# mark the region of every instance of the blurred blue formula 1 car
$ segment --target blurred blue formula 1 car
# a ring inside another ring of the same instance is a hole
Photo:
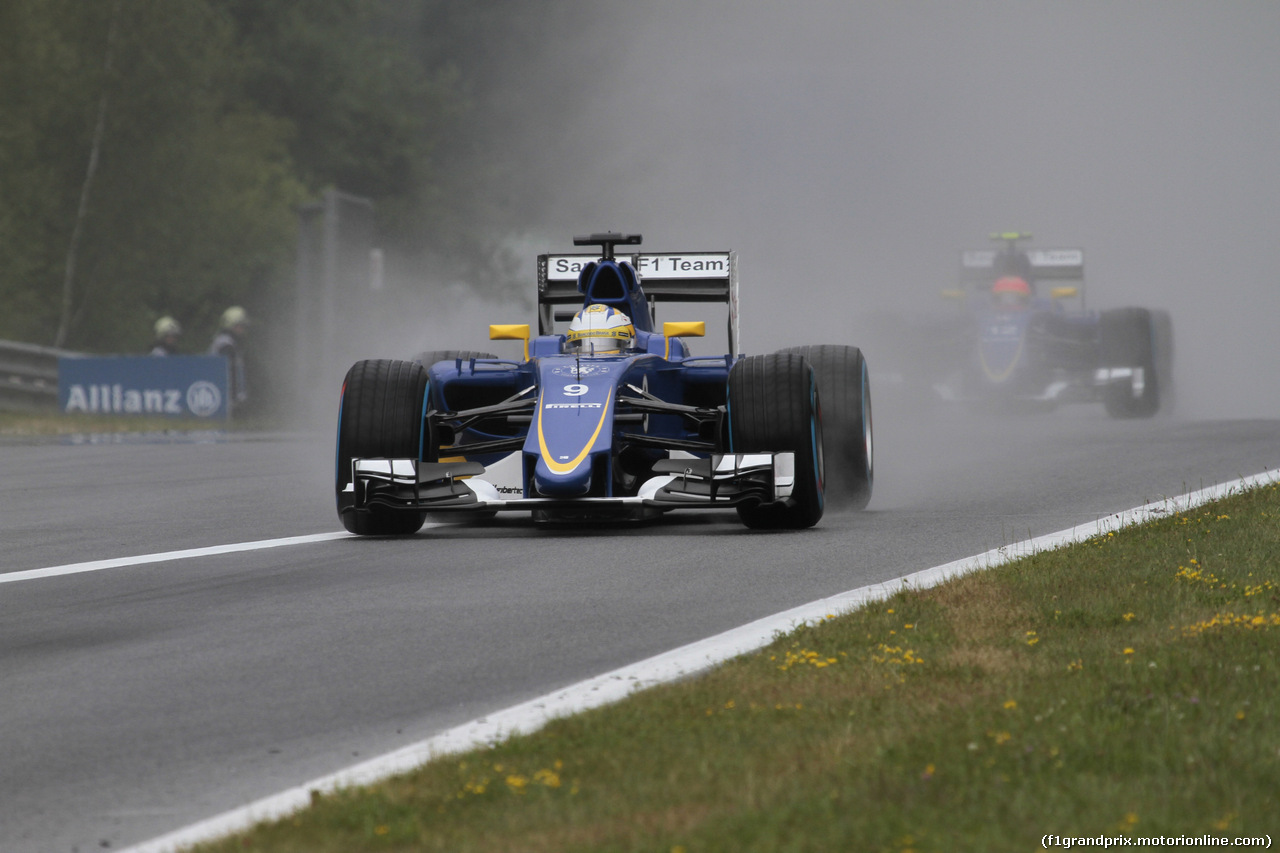
[[[610,233],[575,238],[575,245],[600,247],[595,253],[538,256],[538,334],[531,337],[528,325],[492,325],[489,338],[523,340],[524,359],[508,361],[480,351],[425,352],[416,361],[372,360],[357,362],[348,372],[342,392],[337,439],[336,490],[338,515],[348,531],[368,535],[411,535],[434,513],[481,519],[506,510],[529,511],[540,521],[653,518],[674,509],[734,509],[747,526],[761,528],[807,528],[818,522],[830,497],[860,508],[870,499],[873,477],[872,426],[866,363],[857,347],[811,345],[764,355],[738,356],[738,290],[736,256],[733,252],[615,255],[615,247],[639,245],[641,236]],[[705,335],[704,322],[656,322],[656,305],[669,302],[720,302],[728,304],[728,355],[693,356],[684,339]]]
[[[1173,327],[1167,311],[1132,307],[1093,312],[1084,308],[1084,251],[1078,248],[1025,250],[1018,244],[1031,238],[1030,233],[1008,232],[990,235],[1002,248],[965,250],[961,254],[961,288],[943,293],[960,301],[965,311],[949,333],[936,336],[949,351],[945,358],[954,367],[934,385],[943,399],[1049,407],[1068,402],[1102,402],[1108,414],[1116,418],[1146,418],[1169,406],[1172,396]]]

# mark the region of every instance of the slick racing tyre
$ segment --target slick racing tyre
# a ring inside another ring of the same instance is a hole
[[[428,369],[434,364],[441,361],[455,361],[459,359],[465,362],[471,359],[497,359],[496,355],[487,352],[464,350],[441,350],[437,351],[424,351],[416,357],[415,361]]]
[[[345,378],[340,403],[335,477],[338,515],[348,532],[363,535],[406,535],[418,532],[425,520],[425,513],[417,510],[404,510],[375,505],[356,510],[354,493],[346,490],[352,479],[352,460],[358,458],[419,458],[424,446],[422,432],[424,428],[423,406],[427,380],[426,370],[417,362],[392,360],[364,360],[353,365]]]
[[[864,509],[871,497],[874,475],[871,399],[866,361],[858,347],[836,345],[815,345],[787,348],[780,352],[802,354],[811,364],[816,377],[823,430],[823,446],[826,464],[825,499],[833,508]]]
[[[1153,312],[1140,308],[1122,308],[1102,312],[1099,321],[1099,366],[1108,372],[1109,376],[1103,389],[1103,399],[1106,412],[1112,417],[1122,419],[1145,418],[1153,416],[1160,408],[1162,389],[1161,362],[1169,360],[1157,357],[1158,325],[1168,328],[1168,324],[1156,324]]]
[[[801,529],[813,526],[822,517],[824,506],[824,470],[821,415],[818,389],[812,368],[802,355],[794,352],[743,357],[734,364],[728,377],[727,400],[729,450],[733,453],[770,452],[793,452],[795,456],[795,483],[791,496],[780,501],[738,507],[739,516],[748,527]]]

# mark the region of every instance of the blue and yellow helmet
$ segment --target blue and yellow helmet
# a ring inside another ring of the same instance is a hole
[[[634,325],[628,316],[614,308],[600,304],[593,304],[575,314],[566,337],[566,347],[569,352],[579,352],[583,354],[595,354],[616,353],[629,349],[635,337]]]

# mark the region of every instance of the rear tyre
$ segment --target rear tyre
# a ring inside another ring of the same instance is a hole
[[[733,453],[770,452],[793,452],[795,456],[795,481],[792,495],[780,501],[738,507],[739,516],[748,527],[771,529],[799,529],[811,527],[822,517],[824,506],[824,470],[821,414],[818,388],[811,366],[802,355],[794,352],[744,357],[734,364],[728,377],[727,400],[729,451]]]
[[[1147,418],[1152,416],[1160,409],[1161,391],[1161,378],[1157,363],[1157,334],[1151,311],[1141,308],[1122,308],[1103,312],[1099,321],[1099,366],[1106,369],[1128,369],[1133,371],[1132,375],[1109,381],[1103,390],[1104,408],[1110,416],[1119,419]]]
[[[857,347],[838,345],[816,345],[786,348],[780,352],[804,355],[814,370],[822,412],[823,443],[826,465],[825,499],[831,507],[859,510],[865,508],[871,498],[874,476],[874,461],[871,398],[866,360]]]
[[[426,370],[417,362],[393,360],[364,360],[353,365],[345,378],[340,402],[335,481],[338,514],[345,528],[350,532],[361,535],[406,535],[418,532],[425,520],[425,512],[373,506],[358,511],[353,509],[354,493],[345,490],[352,480],[352,460],[358,458],[422,458],[424,421],[423,409],[427,380]]]
[[[426,351],[421,353],[415,358],[416,362],[429,369],[435,363],[442,361],[455,361],[459,359],[465,362],[471,359],[497,359],[496,355],[487,352],[464,350],[443,350],[439,351]]]

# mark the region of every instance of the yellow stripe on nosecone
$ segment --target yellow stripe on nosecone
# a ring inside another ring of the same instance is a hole
[[[611,390],[603,408],[600,420],[589,440],[575,458],[566,463],[561,463],[554,460],[546,443],[542,427],[542,420],[543,402],[539,402],[538,425],[537,430],[541,455],[543,460],[551,471],[558,474],[567,474],[574,470],[587,456],[598,437],[607,418],[612,398]]]
[[[987,361],[985,349],[979,344],[979,359],[985,375],[993,382],[1001,382],[1007,379],[1018,365],[1025,342],[1025,333],[1019,340],[1017,350],[1005,370],[998,373],[993,372]]]

